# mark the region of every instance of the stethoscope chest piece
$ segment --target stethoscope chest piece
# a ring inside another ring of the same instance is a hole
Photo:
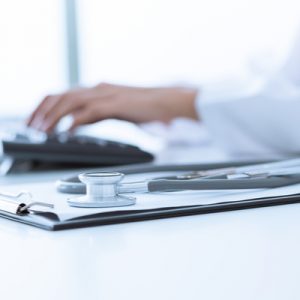
[[[113,207],[118,207],[125,206],[134,205],[136,201],[135,198],[127,196],[122,196],[118,194],[118,184],[122,179],[124,175],[120,173],[114,172],[96,172],[92,173],[85,173],[78,176],[81,182],[83,182],[86,186],[86,195],[79,197],[68,199],[68,205],[75,207],[98,208]]]

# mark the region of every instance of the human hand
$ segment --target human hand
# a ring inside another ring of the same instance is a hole
[[[65,93],[47,96],[38,106],[28,119],[27,125],[36,129],[51,133],[61,118],[67,115],[73,115],[73,122],[70,131],[80,125],[92,123],[109,118],[115,118],[140,123],[145,122],[156,121],[168,122],[177,117],[182,117],[198,119],[194,105],[197,91],[183,88],[144,88],[130,87],[103,83],[90,88],[80,88],[68,91]]]

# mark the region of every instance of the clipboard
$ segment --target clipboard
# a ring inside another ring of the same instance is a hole
[[[89,214],[64,220],[60,220],[59,216],[55,212],[47,211],[29,211],[20,213],[18,207],[23,203],[16,203],[8,209],[0,203],[0,216],[7,219],[36,227],[46,230],[53,231],[105,225],[154,220],[159,219],[179,217],[215,213],[238,210],[251,209],[255,208],[300,203],[300,194],[294,194],[281,196],[257,198],[238,201],[233,201],[219,202],[210,204],[181,206],[173,207],[168,207],[140,210],[133,210],[135,209],[103,212],[94,214]]]
[[[195,192],[189,191],[185,192],[135,194],[133,196],[137,197],[136,205],[131,206],[101,209],[81,208],[69,207],[66,200],[74,195],[57,193],[54,182],[50,181],[49,182],[26,184],[20,184],[13,186],[11,192],[15,193],[16,190],[29,189],[29,191],[34,193],[34,203],[29,200],[24,203],[12,200],[4,200],[0,198],[0,217],[25,224],[37,227],[45,230],[54,231],[87,227],[153,220],[159,219],[215,213],[238,210],[251,209],[255,208],[300,203],[300,184],[298,184],[277,188],[258,190],[229,191],[224,192],[200,191]],[[148,173],[140,174],[128,174],[129,180],[140,179],[147,179]],[[206,169],[212,168],[212,164],[202,167]],[[133,172],[139,167],[132,167]],[[54,205],[54,209],[49,208]],[[111,168],[104,168],[108,170]]]

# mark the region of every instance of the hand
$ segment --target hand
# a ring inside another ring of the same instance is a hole
[[[31,115],[27,123],[31,127],[47,132],[51,132],[55,127],[61,118],[71,114],[73,117],[73,122],[70,131],[80,125],[92,123],[109,118],[115,118],[140,123],[145,122],[156,121],[168,122],[177,117],[182,117],[198,119],[194,105],[197,91],[183,88],[139,88],[108,84],[103,83],[91,88],[82,88],[71,90],[63,94],[47,96],[39,105]]]

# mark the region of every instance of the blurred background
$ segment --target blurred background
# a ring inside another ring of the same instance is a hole
[[[102,81],[143,86],[161,85],[182,83],[193,85],[199,85],[231,78],[245,78],[255,76],[255,72],[272,72],[283,63],[298,28],[300,4],[299,0],[130,0],[25,0],[0,0],[0,89],[1,99],[0,116],[26,116],[46,94],[59,92],[76,85],[89,86]]]

